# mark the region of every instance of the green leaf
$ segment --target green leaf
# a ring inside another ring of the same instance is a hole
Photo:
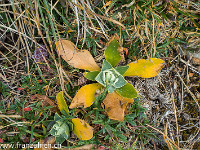
[[[66,140],[64,139],[68,139],[70,135],[69,128],[68,124],[62,120],[60,120],[56,121],[56,122],[50,131],[50,134],[56,137],[56,141],[60,143],[61,144]]]
[[[95,81],[96,76],[98,75],[100,71],[90,71],[92,72],[88,72],[83,75],[89,80]]]
[[[58,136],[60,137],[56,137],[56,143],[62,144],[65,140],[66,139],[62,136]]]
[[[138,97],[138,94],[136,90],[133,86],[134,85],[132,85],[129,83],[127,83],[127,84],[120,88],[116,89],[116,91],[120,96],[128,98],[134,98]]]
[[[56,97],[58,106],[59,110],[60,108],[61,113],[63,112],[61,110],[64,110],[69,116],[69,110],[67,105],[64,99],[63,95],[63,91],[62,91],[58,93]]]
[[[104,60],[103,63],[101,71],[107,70],[112,68],[112,66],[108,61]]]
[[[122,75],[128,70],[129,66],[119,66],[114,69]]]
[[[54,120],[55,121],[57,121],[61,119],[61,117],[57,114],[59,113],[55,113]]]
[[[74,130],[73,129],[73,123],[69,121],[67,121],[68,126],[70,131]]]
[[[115,87],[111,85],[111,86],[108,87],[108,91],[109,93],[113,93],[116,88]]]
[[[127,137],[122,134],[118,134],[118,136],[123,142],[127,143],[128,141],[127,142]]]
[[[120,75],[119,77],[118,75],[118,80],[114,85],[114,87],[119,88],[123,87],[127,82],[126,81],[122,75]]]
[[[101,72],[96,76],[95,80],[105,87],[106,85],[104,81],[103,76],[103,74],[105,73]]]
[[[105,51],[105,57],[108,62],[114,67],[120,62],[121,58],[120,52],[118,50],[119,46],[119,42],[115,39],[113,39],[109,44],[106,50]]]

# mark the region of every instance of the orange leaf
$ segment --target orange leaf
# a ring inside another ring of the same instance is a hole
[[[84,86],[80,88],[78,92],[76,94],[72,101],[71,106],[70,104],[69,108],[73,108],[77,107],[84,106],[84,108],[88,107],[92,105],[96,97],[95,98],[95,94],[96,90],[101,88],[102,86],[98,83],[92,83],[94,84],[89,84]]]
[[[100,69],[98,65],[96,63],[94,59],[90,53],[89,51],[85,50],[81,50],[79,51],[75,49],[75,45],[70,41],[68,40],[60,40],[58,43],[59,48],[58,52],[60,56],[72,66],[76,68],[83,69],[91,71],[100,71]]]
[[[79,139],[84,140],[90,140],[93,136],[93,128],[87,123],[85,121],[78,118],[74,118],[73,120],[72,118],[72,123],[74,124],[73,131],[74,133]]]
[[[155,77],[160,71],[163,67],[163,65],[164,61],[160,59],[156,58],[152,58],[149,60],[141,59],[137,61],[133,62],[129,64],[128,63],[129,68],[125,73],[123,76],[136,76],[140,77],[147,78]]]
[[[111,93],[107,94],[107,95],[103,102],[105,106],[105,110],[107,113],[109,118],[114,120],[123,121],[124,119],[124,114],[126,107],[128,103],[133,103],[134,101],[133,99],[127,98],[122,97],[115,92]]]

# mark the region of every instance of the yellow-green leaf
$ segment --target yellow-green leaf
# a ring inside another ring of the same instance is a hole
[[[75,46],[71,41],[67,40],[60,40],[58,43],[58,48],[59,46],[58,53],[60,56],[72,66],[76,68],[83,69],[91,71],[100,71],[100,69],[98,65],[96,63],[94,59],[90,53],[89,51],[85,50],[79,50],[75,49]]]
[[[93,136],[93,128],[87,123],[85,121],[78,118],[74,118],[73,117],[72,122],[74,126],[73,125],[73,130],[74,134],[80,139],[83,140],[90,140]]]
[[[149,78],[154,77],[160,72],[163,67],[163,65],[164,61],[160,59],[156,58],[152,58],[149,60],[141,59],[135,62],[130,63],[129,65],[128,63],[129,69],[125,72],[124,76],[136,76],[145,78]]]
[[[94,84],[89,84],[84,86],[79,89],[72,101],[71,106],[70,104],[69,108],[74,108],[82,106],[84,106],[84,108],[88,107],[92,105],[96,97],[95,92],[102,87],[99,83],[92,83]]]
[[[133,99],[127,98],[121,96],[115,92],[111,93],[108,93],[106,97],[103,101],[103,102],[105,106],[105,110],[108,115],[109,118],[114,120],[123,121],[124,119],[125,110],[128,103],[133,103],[134,101]]]
[[[56,97],[58,107],[62,113],[62,109],[63,110],[68,114],[69,114],[69,110],[67,105],[63,96],[63,91],[62,91],[58,93]]]
[[[119,46],[119,42],[114,38],[109,44],[106,50],[105,51],[105,57],[108,62],[114,67],[120,62],[121,58],[120,52],[118,50]]]
[[[88,72],[84,73],[84,77],[85,77],[89,80],[95,81],[96,76],[98,75],[100,71],[90,71],[92,72]]]
[[[126,83],[123,87],[119,88],[116,89],[116,91],[120,96],[128,98],[134,98],[138,97],[138,93],[134,87],[134,86],[129,83]]]

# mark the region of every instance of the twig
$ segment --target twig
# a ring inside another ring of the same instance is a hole
[[[169,138],[166,134],[155,128],[147,124],[146,123],[147,126],[157,131],[158,132],[163,135],[163,137],[167,138],[178,150],[180,150],[180,148]]]
[[[195,102],[196,102],[197,105],[200,112],[200,105],[199,105],[197,100],[195,96],[189,89],[183,80],[178,72],[179,71],[176,71],[179,78],[183,84],[186,88],[186,91],[187,89],[188,93],[190,93],[190,94]]]

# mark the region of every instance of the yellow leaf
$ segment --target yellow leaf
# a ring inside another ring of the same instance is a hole
[[[96,63],[94,59],[90,53],[89,51],[85,50],[77,50],[76,51],[75,46],[71,41],[67,40],[60,40],[58,43],[59,48],[58,50],[58,54],[61,55],[62,58],[72,66],[76,68],[83,69],[91,71],[100,71],[100,69],[98,65]]]
[[[57,101],[58,107],[62,113],[61,109],[62,110],[64,110],[68,115],[69,113],[68,107],[63,96],[63,91],[62,91],[58,93],[56,97]]]
[[[84,106],[84,108],[88,107],[92,105],[96,97],[95,94],[96,90],[101,88],[102,86],[98,83],[92,83],[94,84],[89,84],[84,86],[80,88],[78,92],[76,94],[72,101],[71,106],[70,104],[69,108],[73,108],[77,107]]]
[[[160,59],[156,58],[152,58],[149,60],[141,59],[137,61],[133,62],[129,64],[128,63],[129,68],[125,73],[123,76],[136,76],[140,77],[147,78],[155,77],[160,71],[163,67],[163,65],[164,61]]]
[[[128,103],[132,103],[135,101],[132,99],[123,97],[119,95],[115,92],[111,93],[108,93],[106,97],[103,102],[105,106],[105,110],[108,115],[109,118],[114,120],[123,121],[124,119],[124,114],[126,107]]]
[[[93,128],[87,123],[85,121],[78,118],[74,118],[73,120],[72,118],[72,123],[74,124],[73,131],[74,133],[79,139],[84,140],[90,140],[93,136]]]

